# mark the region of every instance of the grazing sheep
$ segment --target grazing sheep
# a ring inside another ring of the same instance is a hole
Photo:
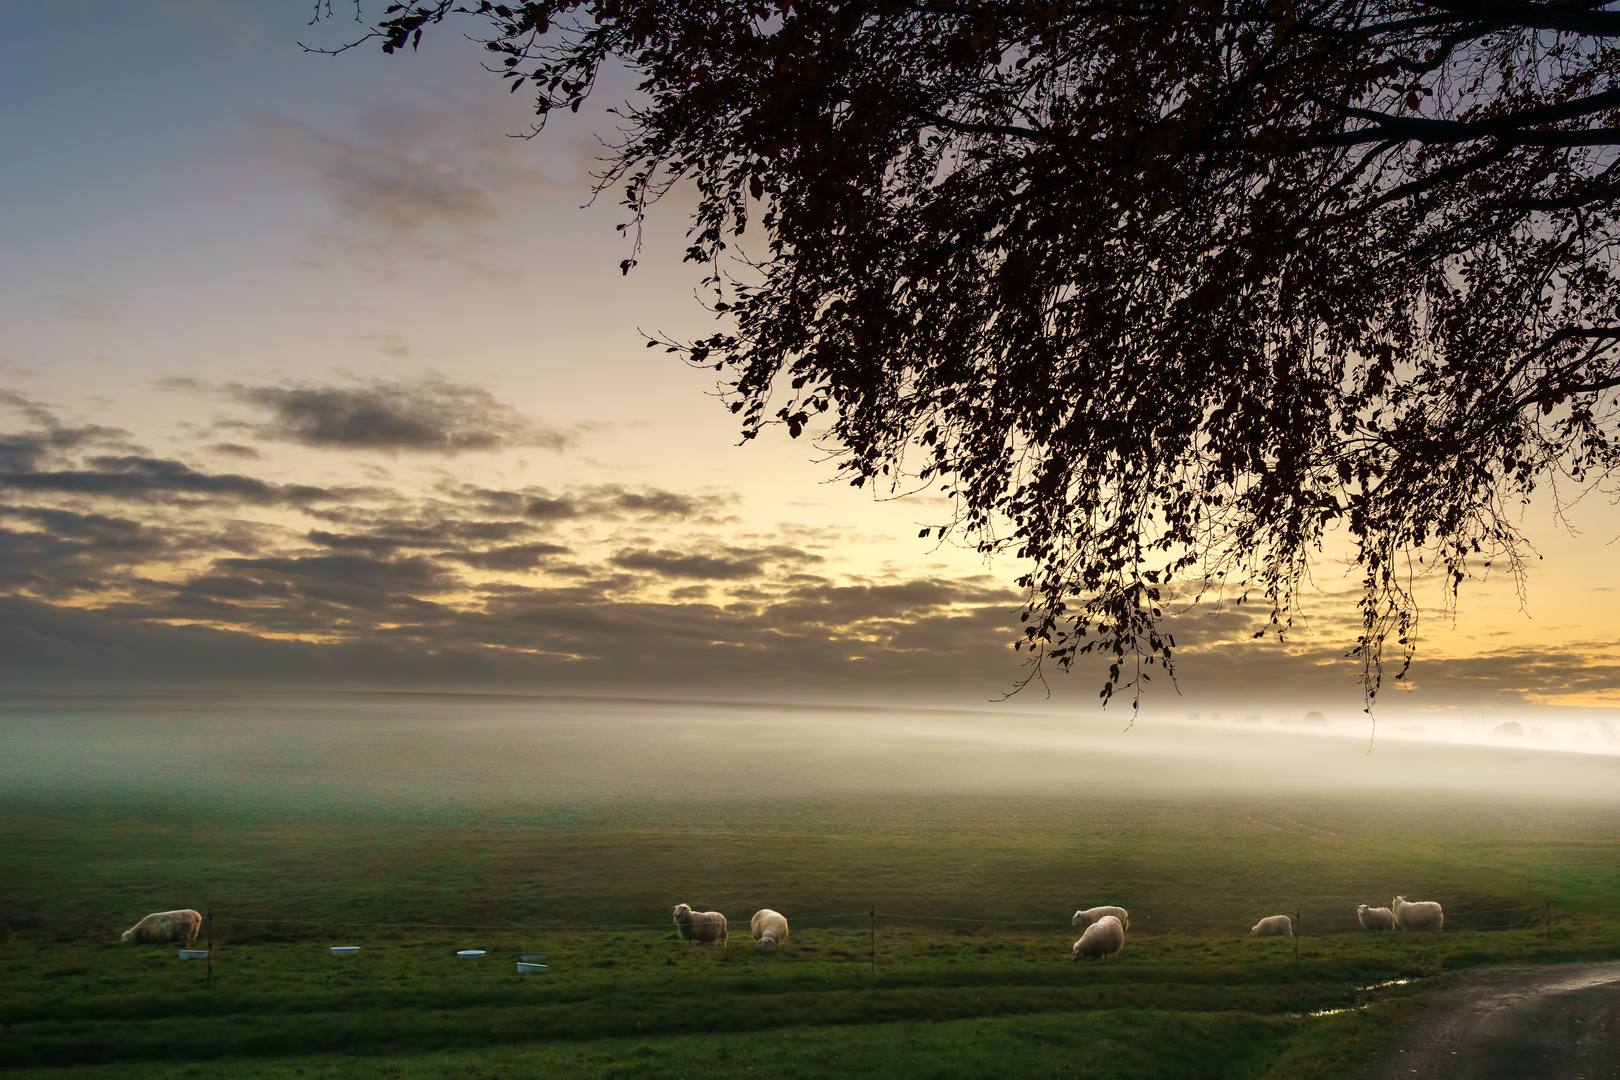
[[[762,909],[753,915],[751,922],[751,934],[761,950],[772,951],[784,943],[790,934],[787,920],[779,913],[770,909]]]
[[[1076,927],[1086,927],[1094,924],[1104,917],[1113,916],[1121,922],[1123,929],[1129,929],[1129,919],[1128,912],[1120,906],[1100,906],[1077,911],[1071,920],[1071,924]]]
[[[202,916],[196,911],[189,908],[149,914],[121,936],[121,943],[180,943],[189,947],[201,931]]]
[[[1124,945],[1125,929],[1123,924],[1116,916],[1104,915],[1086,928],[1083,934],[1073,945],[1071,959],[1078,960],[1083,957],[1105,958],[1119,952]]]
[[[682,938],[691,942],[714,942],[723,946],[728,944],[727,920],[723,914],[716,912],[694,912],[689,905],[683,903],[674,906],[674,922]]]
[[[1431,929],[1441,932],[1443,925],[1443,907],[1435,901],[1407,902],[1403,896],[1396,896],[1391,903],[1391,911],[1394,925],[1403,931]]]
[[[1393,915],[1390,909],[1385,907],[1373,908],[1361,903],[1357,910],[1358,919],[1362,927],[1367,930],[1384,931],[1392,931],[1394,924]]]
[[[1261,937],[1280,936],[1293,936],[1292,923],[1290,917],[1283,915],[1276,915],[1263,918],[1250,930],[1251,936]]]

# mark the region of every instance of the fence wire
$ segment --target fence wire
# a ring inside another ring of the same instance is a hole
[[[215,927],[243,925],[313,929],[369,929],[434,930],[460,932],[549,932],[671,930],[672,920],[589,923],[541,922],[488,922],[366,921],[303,915],[260,916],[234,914],[231,908],[214,905],[210,911]],[[1080,929],[1067,920],[1025,920],[917,914],[870,909],[862,911],[792,916],[789,924],[862,920],[874,926],[880,921],[895,923],[932,923],[1002,929],[1077,933]],[[1472,910],[1446,913],[1447,932],[1547,928],[1554,913],[1550,905]],[[1244,936],[1249,932],[1227,919],[1154,919],[1150,913],[1132,918],[1132,928],[1139,936],[1153,936],[1160,933],[1204,931],[1193,936],[1214,937]],[[1295,937],[1355,936],[1390,932],[1364,929],[1355,915],[1292,915]],[[105,930],[46,937],[14,936],[13,943],[55,943],[118,938],[123,931]],[[1517,920],[1476,924],[1477,917],[1517,915]],[[1345,929],[1323,931],[1316,928],[1325,923]]]

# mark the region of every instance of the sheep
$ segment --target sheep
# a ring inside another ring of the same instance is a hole
[[[1403,896],[1395,896],[1390,906],[1394,926],[1404,931],[1430,929],[1441,931],[1443,927],[1443,907],[1435,901],[1407,902]]]
[[[1123,947],[1125,935],[1125,926],[1116,916],[1104,915],[1086,928],[1082,935],[1073,945],[1071,959],[1076,961],[1084,957],[1104,958],[1118,953]]]
[[[690,942],[712,942],[724,946],[728,944],[727,920],[723,914],[716,912],[694,912],[689,905],[683,903],[675,906],[673,912],[675,924],[682,938]]]
[[[1276,915],[1263,918],[1250,930],[1251,936],[1259,937],[1282,936],[1293,936],[1292,923],[1290,917],[1283,915]]]
[[[149,914],[120,936],[123,944],[166,943],[178,942],[189,948],[201,930],[202,916],[196,911],[189,908]]]
[[[1086,927],[1094,924],[1104,917],[1113,916],[1121,922],[1123,929],[1129,929],[1129,919],[1128,912],[1120,906],[1100,906],[1076,911],[1071,921],[1071,925],[1077,927]]]
[[[1357,915],[1361,926],[1367,930],[1379,930],[1388,932],[1393,929],[1393,915],[1390,909],[1386,907],[1372,908],[1365,904],[1360,904],[1357,910]]]
[[[751,922],[751,932],[760,949],[767,952],[772,951],[785,943],[789,935],[788,921],[779,913],[770,909],[762,909],[753,915]]]

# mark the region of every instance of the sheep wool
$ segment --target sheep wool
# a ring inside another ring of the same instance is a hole
[[[1126,929],[1120,919],[1112,915],[1105,915],[1086,928],[1081,937],[1073,944],[1071,959],[1078,960],[1084,957],[1104,958],[1118,953],[1123,947]]]
[[[1403,896],[1396,896],[1390,905],[1394,926],[1404,931],[1430,929],[1441,932],[1443,925],[1443,907],[1435,901],[1407,902]]]
[[[789,933],[788,923],[784,916],[771,909],[761,909],[754,914],[751,920],[751,934],[761,950],[772,951],[782,945],[787,940]]]
[[[1372,908],[1365,904],[1360,904],[1357,910],[1357,915],[1361,926],[1366,930],[1383,931],[1387,932],[1392,930],[1394,926],[1393,914],[1389,908],[1385,907]]]
[[[675,906],[672,918],[682,939],[693,943],[710,942],[725,946],[728,942],[727,918],[719,912],[696,912],[688,905],[683,903]]]
[[[1076,911],[1071,921],[1072,925],[1076,927],[1086,927],[1094,924],[1104,917],[1111,916],[1119,920],[1123,929],[1129,929],[1129,919],[1128,912],[1121,907],[1108,905],[1095,907]]]
[[[179,943],[189,946],[199,934],[203,917],[196,911],[189,908],[149,914],[121,935],[121,942],[126,944],[165,943]]]
[[[1278,936],[1287,937],[1293,936],[1292,923],[1290,917],[1286,915],[1276,915],[1263,918],[1250,930],[1251,936],[1262,937]]]

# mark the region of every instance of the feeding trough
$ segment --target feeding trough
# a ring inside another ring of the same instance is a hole
[[[340,957],[352,956],[358,953],[360,947],[356,946],[342,946],[340,947],[331,947],[330,951],[333,956]]]
[[[182,949],[178,951],[178,958],[182,960],[189,960],[206,959],[209,954],[207,950]]]
[[[520,962],[532,964],[544,964],[547,959],[547,954],[522,954],[519,958]]]
[[[529,975],[542,973],[547,970],[547,965],[541,963],[527,962],[517,962],[516,967],[519,975]]]
[[[480,949],[467,949],[460,950],[455,954],[460,958],[466,960],[478,959],[485,955],[486,950]]]

